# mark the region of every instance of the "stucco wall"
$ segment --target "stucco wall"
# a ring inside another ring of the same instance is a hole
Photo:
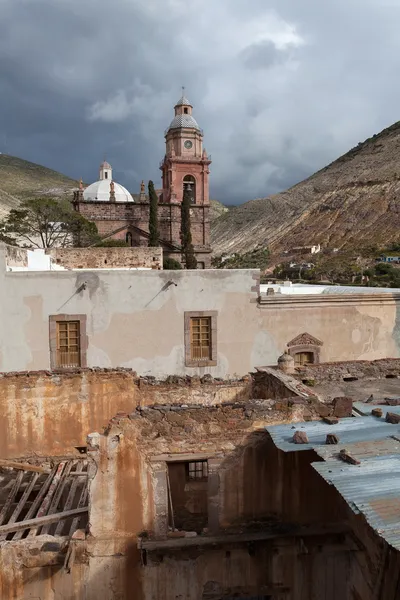
[[[88,338],[87,367],[126,367],[134,369],[141,375],[151,375],[162,379],[170,375],[203,375],[210,372],[214,377],[231,378],[244,375],[258,366],[273,365],[290,340],[303,333],[307,333],[321,341],[320,362],[351,360],[369,360],[399,356],[397,314],[400,301],[391,294],[330,297],[275,298],[267,302],[257,303],[257,270],[143,271],[134,272],[113,270],[82,272],[6,272],[0,268],[0,371],[37,370],[50,369],[49,334],[49,316],[58,314],[87,315],[86,331]],[[184,316],[185,311],[217,311],[217,365],[206,367],[185,367]],[[4,264],[4,257],[0,255],[0,263]]]

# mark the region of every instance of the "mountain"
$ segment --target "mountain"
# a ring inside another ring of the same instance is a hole
[[[227,207],[218,201],[214,200],[210,200],[211,209],[210,212],[210,216],[211,222],[213,222],[221,216],[229,211],[228,207]]]
[[[37,164],[4,154],[0,154],[0,219],[4,217],[10,209],[15,208],[22,199],[33,196],[50,195],[54,197],[67,197],[71,198],[73,190],[77,188],[78,182],[57,172]]]
[[[351,250],[372,245],[385,245],[400,238],[400,121],[368,139],[329,165],[302,182],[284,192],[266,198],[253,200],[231,209],[212,223],[212,242],[214,255],[246,252],[259,247],[268,246],[274,252],[279,253],[297,246],[320,244],[325,247]]]

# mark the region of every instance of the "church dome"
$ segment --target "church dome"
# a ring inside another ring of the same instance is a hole
[[[110,202],[110,180],[104,179],[96,182],[88,186],[83,193],[83,199],[86,201],[95,201]],[[114,181],[115,202],[134,202],[133,198],[126,188]]]
[[[169,130],[174,129],[187,128],[191,128],[200,131],[200,128],[193,116],[189,114],[177,114],[172,121],[169,127]]]
[[[86,201],[117,202],[134,202],[133,198],[126,188],[114,181],[112,177],[112,166],[105,160],[100,164],[99,177],[100,179],[86,188],[83,193],[83,199]],[[114,192],[112,200],[111,198],[112,190]]]

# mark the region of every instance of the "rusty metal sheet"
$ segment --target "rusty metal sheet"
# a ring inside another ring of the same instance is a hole
[[[400,550],[400,455],[398,451],[393,454],[370,456],[364,456],[359,465],[348,465],[334,457],[328,458],[326,462],[312,463],[313,468],[330,484],[334,486],[346,501],[355,513],[364,515],[370,526],[393,547]],[[355,444],[347,446],[349,453],[360,458],[360,445]],[[381,444],[379,451],[384,451],[384,444]],[[391,442],[389,441],[386,450],[390,449]],[[373,444],[368,445],[370,451]]]

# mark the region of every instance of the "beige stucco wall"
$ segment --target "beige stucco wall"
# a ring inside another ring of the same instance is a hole
[[[321,361],[372,359],[398,356],[396,321],[398,302],[390,293],[382,300],[367,294],[360,300],[343,296],[339,300],[314,297],[310,299],[284,299],[258,305],[256,289],[258,270],[148,271],[135,272],[111,270],[83,272],[4,272],[4,257],[0,255],[0,371],[38,370],[50,368],[49,343],[49,316],[59,314],[87,314],[88,353],[87,362],[89,367],[130,367],[142,375],[152,375],[162,378],[172,374],[189,375],[210,373],[215,377],[229,377],[242,376],[258,366],[274,364],[290,340],[302,333],[306,332],[322,341]],[[218,365],[214,367],[186,368],[184,362],[184,311],[218,311],[217,332]],[[85,288],[78,291],[85,282]]]

